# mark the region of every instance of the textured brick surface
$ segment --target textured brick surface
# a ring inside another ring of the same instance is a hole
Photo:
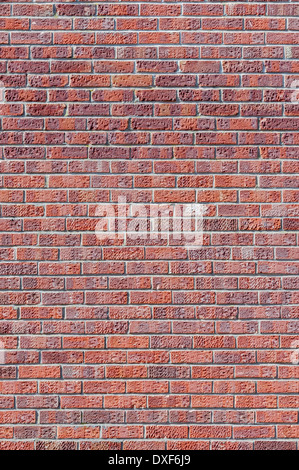
[[[299,436],[298,415],[299,398],[298,247],[299,4],[295,1],[261,1],[253,2],[149,0],[63,2],[3,0],[0,6],[0,152],[0,305],[1,358],[0,373],[0,449],[296,449]],[[98,204],[115,202],[122,195],[131,203],[198,203],[206,206],[202,247],[139,245],[104,246],[95,235]]]

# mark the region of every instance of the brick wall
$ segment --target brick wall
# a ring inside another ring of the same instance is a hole
[[[1,146],[0,175],[0,290],[1,337],[0,428],[0,449],[296,449],[298,436],[298,351],[299,347],[298,298],[298,232],[299,10],[297,1],[226,2],[222,1],[71,1],[65,2],[4,0],[0,6],[0,142]],[[97,230],[101,207],[119,208],[119,197],[147,208],[161,204],[204,207],[201,245],[168,240],[102,239]]]

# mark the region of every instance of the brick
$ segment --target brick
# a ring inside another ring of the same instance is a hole
[[[298,269],[298,101],[296,81],[299,69],[298,22],[299,6],[294,2],[205,2],[184,0],[180,2],[51,2],[4,2],[0,7],[0,319],[0,423],[0,450],[151,450],[155,451],[224,450],[296,450],[298,446]],[[202,240],[196,246],[171,238],[101,240],[97,235],[97,204],[117,206],[119,198],[138,205],[200,205],[204,208]]]

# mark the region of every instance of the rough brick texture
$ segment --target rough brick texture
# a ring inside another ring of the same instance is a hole
[[[0,299],[2,355],[0,393],[0,449],[296,449],[299,436],[298,413],[298,360],[299,336],[298,309],[298,244],[299,4],[295,1],[243,1],[239,2],[183,0],[69,1],[2,1],[0,7],[1,154],[0,199],[1,204]],[[95,235],[97,204],[115,202],[120,195],[138,203],[197,203],[205,205],[203,247],[146,245],[103,246]]]

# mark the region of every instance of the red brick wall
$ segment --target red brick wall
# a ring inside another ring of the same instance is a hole
[[[298,418],[298,268],[298,229],[299,19],[299,4],[295,1],[226,2],[222,1],[63,1],[4,1],[0,4],[1,158],[0,196],[1,208],[0,288],[1,318],[0,448],[127,449],[295,449],[299,435]],[[202,246],[128,240],[123,244],[100,240],[95,233],[99,204],[116,203],[120,195],[130,203],[193,203],[205,207]]]

